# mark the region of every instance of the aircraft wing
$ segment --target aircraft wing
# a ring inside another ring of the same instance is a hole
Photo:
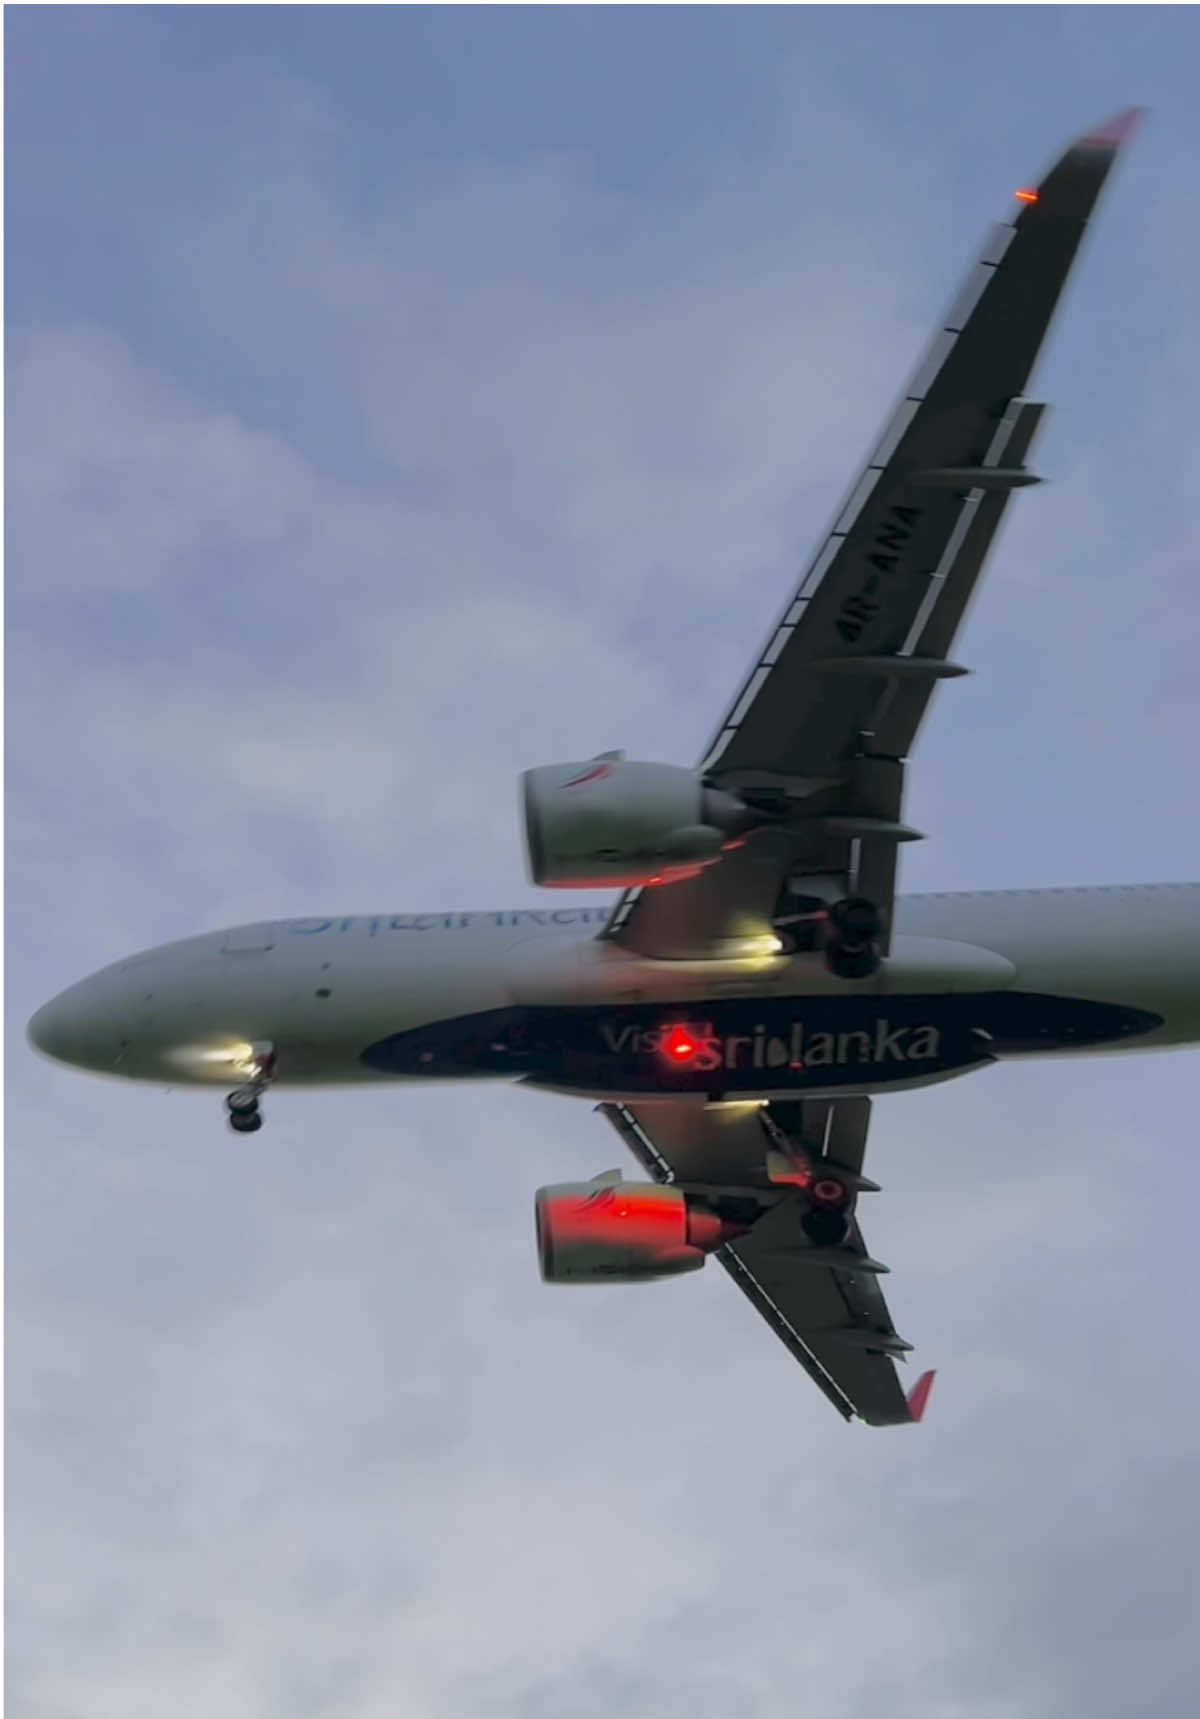
[[[706,780],[788,813],[786,831],[768,825],[692,879],[625,892],[603,935],[650,957],[687,958],[719,953],[723,944],[769,933],[785,913],[784,878],[814,879],[813,895],[867,895],[891,920],[898,842],[918,836],[902,823],[904,764],[938,681],[964,673],[947,657],[1013,490],[1038,481],[1024,463],[1045,409],[1022,395],[1099,193],[1139,114],[1133,108],[1073,142],[1035,185],[1017,194],[1016,213],[992,231],[872,453],[699,764]]]
[[[843,1246],[819,1249],[809,1241],[799,1220],[808,1205],[801,1186],[773,1188],[767,1175],[768,1152],[811,1166],[811,1173],[834,1172],[859,1191],[875,1189],[860,1173],[872,1101],[865,1096],[768,1104],[703,1105],[679,1099],[603,1104],[601,1108],[652,1178],[709,1193],[721,1190],[725,1199],[779,1197],[744,1238],[720,1248],[715,1256],[842,1416],[876,1425],[906,1424],[921,1419],[933,1375],[925,1373],[906,1394],[894,1363],[912,1348],[896,1332],[878,1280],[886,1268],[871,1260],[856,1219]]]

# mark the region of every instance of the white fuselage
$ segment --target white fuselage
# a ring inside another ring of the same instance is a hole
[[[731,1070],[736,1095],[800,1094],[821,1078],[823,1094],[926,1083],[963,1070],[924,1052],[942,1030],[920,1026],[887,1042],[904,1006],[913,1022],[951,1020],[996,1005],[1007,1022],[1018,1004],[1060,1024],[1040,1038],[1009,1034],[997,1054],[1010,1055],[1168,1046],[1200,1042],[1200,884],[925,895],[899,901],[891,957],[873,978],[852,984],[831,977],[819,958],[759,952],[724,961],[649,961],[597,937],[609,909],[561,904],[546,909],[285,920],[193,937],[121,961],[62,993],[34,1017],[29,1036],[47,1054],[93,1071],[165,1084],[230,1085],[255,1044],[272,1046],[278,1084],[333,1085],[419,1077],[519,1076],[587,1093],[621,1090],[621,1073],[556,1075],[552,1052],[557,1021],[593,1030],[598,1050],[655,1047],[647,1022],[681,1018],[718,1037],[720,1074],[672,1087],[670,1070],[655,1078],[663,1090],[723,1089]],[[846,1031],[826,1034],[825,1055],[777,1068],[773,1020],[795,1019],[810,1048],[833,1016]],[[536,1020],[541,1063],[498,1061],[487,1030]],[[1129,1022],[1099,1042],[1087,1022],[1107,1009]],[[895,1063],[909,1050],[912,1066],[875,1068],[872,1034]],[[394,1043],[405,1047],[387,1064],[368,1048]],[[440,1045],[454,1039],[451,1057],[421,1047]],[[482,1021],[482,1039],[466,1029]]]

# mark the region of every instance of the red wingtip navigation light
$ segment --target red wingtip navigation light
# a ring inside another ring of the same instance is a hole
[[[670,1029],[663,1041],[663,1048],[668,1057],[674,1062],[685,1062],[695,1055],[699,1047],[694,1035],[685,1027],[677,1026]]]
[[[1014,193],[1016,200],[1028,204],[1036,204],[1039,198],[1039,192],[1035,189],[1024,189],[1019,189]]]

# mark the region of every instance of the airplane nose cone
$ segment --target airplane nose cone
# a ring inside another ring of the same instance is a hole
[[[111,1069],[117,1060],[119,1049],[110,1008],[106,1009],[98,998],[89,996],[85,986],[75,986],[55,997],[34,1014],[27,1025],[27,1036],[32,1046],[44,1055],[60,1062],[79,1067],[100,1070]]]

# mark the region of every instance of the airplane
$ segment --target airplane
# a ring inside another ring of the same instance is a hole
[[[590,1099],[638,1160],[643,1180],[626,1181],[620,1170],[537,1190],[534,1209],[541,1275],[552,1283],[640,1282],[693,1271],[715,1256],[842,1416],[880,1426],[921,1420],[933,1373],[905,1392],[896,1366],[913,1347],[897,1334],[857,1217],[859,1197],[879,1189],[862,1171],[873,1098],[956,1078],[1010,1058],[1101,1053],[1200,1043],[1200,883],[895,897],[899,847],[920,835],[904,821],[905,765],[936,688],[966,672],[948,654],[1012,494],[1039,481],[1026,462],[1047,410],[1023,392],[1091,213],[1139,113],[1133,108],[1076,139],[993,229],[870,457],[696,767],[640,761],[618,752],[531,769],[523,775],[524,836],[532,881],[553,890],[613,888],[617,903],[500,911],[312,917],[251,924],[188,938],[121,960],[62,992],[31,1018],[28,1037],[43,1054],[83,1069],[163,1085],[225,1086],[228,1123],[240,1135],[257,1131],[269,1088],[502,1079]]]

